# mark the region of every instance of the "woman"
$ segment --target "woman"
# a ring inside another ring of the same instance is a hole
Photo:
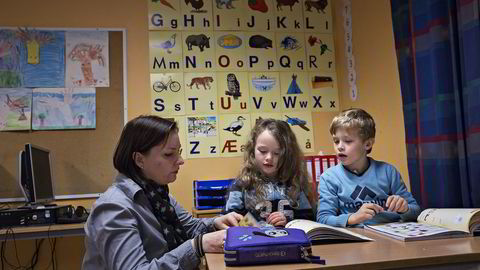
[[[241,215],[233,213],[214,218],[204,219],[194,218],[169,195],[168,184],[174,182],[180,166],[185,163],[180,154],[180,146],[177,123],[155,116],[140,116],[127,123],[123,130],[116,148],[113,160],[114,166],[119,173],[113,184],[94,204],[85,227],[86,236],[85,241],[86,251],[82,269],[194,269],[198,267],[204,252],[222,252],[225,235],[225,228],[238,225]]]

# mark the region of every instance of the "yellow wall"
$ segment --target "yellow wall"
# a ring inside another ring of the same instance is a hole
[[[399,79],[393,40],[390,5],[388,0],[352,0],[353,50],[355,58],[359,96],[355,103],[350,100],[347,90],[343,35],[343,18],[340,7],[343,1],[337,0],[334,3],[334,11],[336,62],[339,94],[341,108],[362,107],[371,113],[377,124],[377,135],[372,157],[390,162],[398,168],[408,185],[408,173],[406,159],[405,139]],[[149,82],[147,0],[85,0],[81,1],[45,0],[43,1],[3,1],[0,10],[1,26],[55,27],[106,28],[127,28],[128,119],[150,112]],[[171,185],[171,191],[186,209],[191,209],[193,205],[192,184],[193,179],[220,179],[235,176],[242,164],[242,158],[221,158],[216,159],[188,159],[181,170],[175,183]],[[79,269],[84,250],[82,237],[58,239],[57,253],[58,269]],[[314,118],[316,153],[323,151],[326,155],[334,153],[328,129],[331,120],[336,113],[316,113]],[[49,255],[46,244],[41,255],[39,265],[48,265]],[[15,260],[13,243],[9,242],[7,251],[7,255],[10,261]],[[29,250],[34,245],[34,241],[20,241],[23,248]],[[25,264],[30,258],[30,252],[22,252],[21,261]],[[73,247],[64,248],[68,242]],[[83,201],[79,204],[90,203]]]

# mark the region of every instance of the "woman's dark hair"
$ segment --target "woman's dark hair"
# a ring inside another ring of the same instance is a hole
[[[141,115],[129,121],[124,127],[116,147],[113,159],[113,164],[116,170],[121,173],[134,180],[144,178],[140,168],[136,164],[134,158],[134,153],[137,152],[145,155],[152,148],[157,145],[166,143],[169,137],[172,132],[178,132],[178,128],[176,122],[153,115]]]

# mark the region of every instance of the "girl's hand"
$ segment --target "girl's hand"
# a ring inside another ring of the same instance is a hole
[[[215,228],[220,230],[228,228],[228,227],[237,226],[239,225],[239,221],[243,218],[243,216],[235,212],[230,212],[230,213],[215,218],[214,223]]]
[[[379,205],[372,203],[364,203],[357,211],[357,212],[349,216],[347,223],[348,225],[352,225],[361,223],[365,221],[365,220],[369,220],[371,219],[377,214],[384,211],[383,207]]]
[[[268,216],[267,220],[266,220],[268,224],[270,224],[274,226],[285,226],[287,222],[287,219],[283,212],[273,212]]]
[[[398,195],[392,195],[388,197],[386,203],[386,207],[388,207],[388,211],[392,211],[400,213],[404,213],[408,211],[408,204],[406,200],[402,197]]]
[[[224,251],[224,245],[226,234],[226,230],[219,230],[221,231],[217,231],[209,233],[204,234],[202,239],[203,251],[206,253],[223,253]]]

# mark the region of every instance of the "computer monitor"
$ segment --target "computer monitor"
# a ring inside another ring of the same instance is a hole
[[[19,153],[18,158],[18,180],[19,186],[25,198],[26,204],[30,204],[34,201],[34,197],[33,182],[31,178],[31,174],[29,177],[27,174],[27,167],[25,154],[25,150],[21,150]]]
[[[50,150],[31,144],[25,144],[25,150],[20,152],[19,157],[19,175],[20,173],[19,182],[27,203],[34,205],[42,205],[54,200],[51,159]]]

